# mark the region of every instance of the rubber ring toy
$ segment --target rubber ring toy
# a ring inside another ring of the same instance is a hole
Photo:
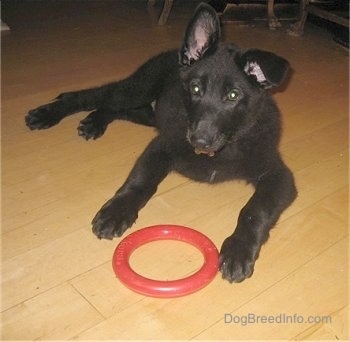
[[[218,250],[211,240],[203,234],[193,229],[187,227],[175,225],[157,225],[144,228],[132,233],[120,242],[116,248],[113,257],[113,268],[116,275],[123,284],[130,289],[136,292],[150,297],[167,298],[184,296],[195,292],[201,289],[210,283],[218,272]],[[132,253],[139,247],[143,245],[158,240],[173,240],[185,242],[192,245],[202,252],[204,258],[204,262],[201,268],[195,273],[182,279],[167,281],[148,279],[135,272],[129,265],[129,259]]]

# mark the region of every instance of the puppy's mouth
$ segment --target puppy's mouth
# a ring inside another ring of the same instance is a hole
[[[204,154],[210,156],[208,157],[213,157],[215,155],[216,151],[214,150],[201,148],[199,147],[195,147],[194,151],[196,155]]]
[[[210,157],[214,157],[223,148],[225,144],[225,140],[223,135],[220,138],[211,143],[205,143],[205,141],[200,139],[196,141],[190,140],[191,145],[194,149],[195,154],[200,155],[206,155]]]

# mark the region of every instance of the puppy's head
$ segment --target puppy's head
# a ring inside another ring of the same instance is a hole
[[[200,4],[187,28],[183,44],[179,53],[180,73],[184,88],[189,123],[187,138],[196,153],[202,153],[212,156],[227,144],[235,140],[239,132],[247,130],[254,124],[254,119],[250,112],[253,107],[257,109],[265,89],[279,86],[285,80],[289,66],[286,60],[270,52],[254,49],[243,51],[233,44],[223,45],[219,43],[220,35],[220,24],[216,13],[208,4]]]

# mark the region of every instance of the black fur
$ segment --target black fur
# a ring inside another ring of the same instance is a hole
[[[62,94],[53,102],[30,111],[25,119],[29,129],[41,129],[51,127],[70,114],[81,111],[93,111],[78,126],[79,134],[87,139],[95,139],[102,135],[110,122],[118,118],[156,127],[160,133],[149,145],[136,163],[125,183],[117,192],[100,210],[92,221],[93,231],[99,238],[111,239],[116,236],[120,236],[137,220],[138,212],[156,191],[159,184],[170,171],[176,171],[197,181],[214,183],[235,179],[243,179],[255,186],[255,193],[241,211],[235,232],[223,242],[220,254],[220,269],[224,278],[231,282],[239,282],[251,276],[262,245],[268,238],[270,229],[274,226],[282,211],[290,205],[297,195],[292,174],[282,161],[278,148],[280,136],[280,115],[277,107],[265,89],[281,85],[289,68],[288,62],[272,53],[259,50],[243,51],[233,44],[219,44],[220,28],[214,9],[202,3],[197,9],[187,29],[181,52],[169,51],[152,58],[127,79],[96,88]],[[150,106],[155,101],[155,110]]]

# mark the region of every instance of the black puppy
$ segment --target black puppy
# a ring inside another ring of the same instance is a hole
[[[55,101],[30,111],[25,119],[29,129],[42,129],[55,125],[63,118],[75,112],[95,110],[78,126],[79,134],[87,139],[96,138],[103,134],[108,124],[115,119],[123,119],[156,127],[159,132],[140,157],[123,186],[117,192],[100,210],[92,221],[93,231],[99,238],[111,239],[116,236],[120,236],[135,222],[139,211],[156,191],[159,184],[170,171],[176,171],[197,181],[213,183],[242,178],[255,186],[255,193],[240,213],[236,230],[223,243],[220,254],[220,269],[224,278],[231,282],[239,282],[252,275],[255,263],[262,245],[268,238],[270,229],[274,226],[282,211],[288,207],[297,195],[292,174],[282,161],[278,149],[280,134],[280,121],[278,108],[265,89],[280,85],[284,80],[289,67],[288,62],[272,53],[259,50],[242,51],[233,44],[219,45],[220,27],[216,13],[209,5],[201,4],[197,9],[187,29],[181,50],[165,52],[151,59],[127,79],[97,88],[61,94]],[[151,106],[152,101],[156,102],[154,112]]]

